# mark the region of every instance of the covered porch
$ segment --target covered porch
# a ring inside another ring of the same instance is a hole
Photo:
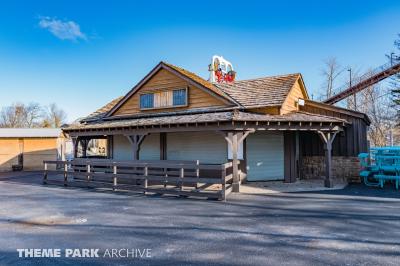
[[[241,183],[246,180],[256,181],[261,173],[285,182],[296,182],[300,175],[299,170],[303,144],[301,146],[302,132],[312,132],[313,136],[323,143],[325,150],[325,164],[326,168],[325,187],[333,187],[331,166],[332,144],[338,132],[342,131],[348,122],[342,119],[305,113],[296,113],[285,115],[265,115],[236,111],[202,114],[179,115],[159,117],[146,117],[129,120],[111,121],[105,121],[97,124],[79,125],[65,130],[73,140],[75,148],[75,159],[91,159],[91,155],[97,159],[102,160],[142,162],[149,161],[161,164],[170,161],[188,161],[211,165],[222,165],[232,162],[232,192],[239,192]],[[95,140],[100,144],[102,139],[105,147],[100,150],[107,151],[100,156],[87,151],[88,146]],[[203,171],[198,174],[205,178],[220,177],[220,171]]]

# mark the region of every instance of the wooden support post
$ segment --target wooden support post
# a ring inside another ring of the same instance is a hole
[[[73,147],[73,158],[77,158],[77,151],[78,141],[78,137],[71,137],[71,139]]]
[[[330,188],[334,186],[332,179],[331,180],[332,174],[332,168],[331,163],[332,165],[331,150],[331,146],[330,144],[326,144],[325,153],[325,160],[326,164],[325,169],[326,174],[324,183],[325,187],[329,187]]]
[[[48,167],[47,163],[44,163],[44,171],[43,184],[47,184],[48,174]]]
[[[139,134],[135,134],[131,135],[126,135],[126,136],[130,142],[132,147],[133,157],[133,159],[134,161],[139,160],[139,156],[140,146],[147,134],[137,135]]]
[[[90,184],[90,177],[91,167],[89,163],[87,165],[87,187],[89,188],[90,187],[89,182]]]
[[[131,144],[132,149],[132,153],[133,161],[135,161],[139,160],[140,146],[147,134],[143,134],[141,135],[137,134],[134,134],[130,135],[125,135],[128,139]],[[137,179],[135,179],[136,185],[141,185],[140,181],[139,180],[139,184]],[[137,171],[139,169],[135,167],[134,169]]]
[[[65,186],[69,185],[67,183],[67,177],[68,167],[68,163],[65,163],[64,166],[64,186]]]
[[[89,140],[87,139],[82,139],[81,141],[82,145],[82,149],[83,155],[82,153],[83,158],[87,158],[87,149]]]
[[[297,148],[298,148],[296,144],[296,132],[290,131],[285,131],[284,134],[284,182],[287,183],[295,183],[298,177],[297,172]]]
[[[117,165],[113,165],[113,188],[112,188],[114,192],[116,190],[117,186]]]
[[[324,183],[325,187],[327,187],[331,188],[334,186],[332,178],[332,145],[338,131],[334,132],[326,132],[318,131],[319,134],[321,138],[324,143],[325,155],[325,179]]]
[[[295,164],[296,178],[300,178],[300,142],[299,131],[296,131],[295,136]]]
[[[238,151],[239,146],[249,134],[255,132],[254,130],[250,130],[243,132],[235,131],[226,133],[222,132],[217,132],[223,135],[230,146],[232,151],[232,161],[233,165],[232,168],[233,174],[232,172],[233,177],[232,190],[234,192],[240,192],[240,184],[241,180],[239,168]]]
[[[240,179],[238,165],[239,161],[238,160],[238,134],[236,133],[232,134],[231,132],[232,136],[231,135],[232,147],[232,153],[233,173],[233,181],[232,188],[234,192],[240,192]]]
[[[160,160],[167,160],[167,133],[163,132],[161,132],[160,135]]]
[[[133,160],[135,161],[139,159],[139,151],[138,144],[136,143],[134,144],[132,144],[132,148]]]

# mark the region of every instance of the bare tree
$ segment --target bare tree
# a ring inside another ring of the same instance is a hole
[[[322,86],[324,90],[324,91],[321,96],[321,98],[326,98],[326,99],[332,96],[333,95],[335,82],[338,77],[344,70],[337,61],[338,60],[334,57],[324,60],[324,66],[322,70],[322,76],[323,76],[325,80]]]
[[[40,124],[39,120],[41,119],[43,110],[42,111],[42,107],[37,103],[31,103],[25,107],[26,113],[26,126],[29,128],[34,127],[38,127]]]
[[[18,114],[16,104],[12,105],[14,106],[10,106],[2,108],[0,115],[0,126],[3,127],[18,127],[19,122],[20,124],[20,119]]]
[[[397,127],[400,127],[400,72],[392,77],[392,83],[391,81],[392,89],[392,100],[398,114],[397,119]],[[389,58],[394,61],[392,63],[396,64],[400,62],[400,56],[399,56],[395,54],[390,55]],[[398,39],[394,41],[394,45],[399,52],[400,52],[400,34],[398,34]]]
[[[362,112],[367,114],[371,120],[371,124],[369,128],[368,135],[369,140],[371,141],[371,145],[376,146],[385,146],[390,145],[390,136],[395,126],[395,122],[396,112],[392,104],[390,96],[390,89],[386,86],[373,85],[365,89],[357,95],[357,99],[359,106],[358,110]]]
[[[54,103],[45,108],[44,108],[37,103],[31,103],[26,105],[22,103],[15,103],[10,106],[3,107],[0,112],[0,127],[7,128],[23,128],[46,127],[59,127],[65,122],[66,118],[66,113],[55,104]]]
[[[43,127],[51,127],[56,128],[61,127],[66,121],[67,114],[61,109],[54,103],[51,103],[46,109],[42,124]]]
[[[39,104],[35,103],[31,103],[27,105],[20,103],[14,103],[13,105],[6,107],[2,108],[0,112],[0,127],[12,127],[16,128],[31,127],[37,127],[40,123],[39,121],[41,117],[42,110]]]

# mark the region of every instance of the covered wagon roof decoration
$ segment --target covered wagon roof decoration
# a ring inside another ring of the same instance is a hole
[[[214,55],[212,58],[212,61],[209,67],[210,76],[209,81],[215,83],[213,82],[222,83],[229,83],[235,81],[236,76],[236,72],[235,72],[232,64],[221,56]]]

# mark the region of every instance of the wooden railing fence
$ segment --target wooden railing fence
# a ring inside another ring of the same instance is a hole
[[[133,190],[145,193],[169,194],[183,196],[188,196],[212,198],[222,200],[226,200],[226,196],[232,191],[232,162],[221,164],[200,164],[199,161],[172,161],[168,160],[162,161],[125,161],[76,159],[71,161],[44,161],[44,174],[43,183],[63,184],[65,186],[73,185],[82,183],[88,187],[107,187],[113,190]],[[64,178],[60,180],[60,175]]]

